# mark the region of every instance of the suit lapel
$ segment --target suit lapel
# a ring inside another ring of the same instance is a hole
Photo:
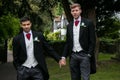
[[[22,32],[20,35],[20,43],[25,53],[26,53],[26,47],[24,35]]]
[[[74,25],[73,20],[70,24],[70,34],[73,40],[73,23]],[[83,30],[82,30],[81,26],[80,26],[79,35],[81,36],[83,34]],[[84,19],[82,17],[81,19],[80,25],[82,24],[83,22],[84,24]],[[81,37],[79,37],[79,38],[80,38]]]
[[[36,36],[37,34],[33,31],[32,30],[33,40],[33,46],[34,48],[33,47],[34,51],[35,54],[37,50],[34,49],[36,49],[36,45],[34,39],[36,39],[34,38],[38,36]]]
[[[32,31],[33,37],[33,43],[34,41],[34,40],[36,36],[36,35],[34,31]]]
[[[72,40],[73,38],[73,20],[70,24],[70,33]]]
[[[69,24],[71,25],[67,27],[71,27],[69,28],[71,37],[73,40],[73,26],[74,22],[73,21]],[[79,33],[80,37],[79,35],[79,41],[80,39],[80,38],[83,33],[83,28],[82,30],[81,25],[80,28]],[[85,23],[83,18],[81,18],[81,19],[80,26],[83,22],[84,23]]]
[[[80,26],[79,35],[79,39],[83,33],[83,31],[81,27],[81,24],[85,22],[84,21],[82,17],[81,19]]]

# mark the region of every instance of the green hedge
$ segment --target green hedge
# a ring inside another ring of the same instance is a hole
[[[64,49],[65,43],[65,41],[49,41],[49,43],[60,56],[62,55]],[[48,56],[46,53],[45,54]]]
[[[99,52],[108,53],[116,53],[117,47],[116,42],[118,41],[114,39],[104,38],[100,38],[100,43]]]

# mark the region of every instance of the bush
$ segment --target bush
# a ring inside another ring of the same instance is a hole
[[[8,40],[8,50],[12,50],[12,41],[13,39],[12,38]]]
[[[120,39],[118,39],[116,43],[116,47],[117,45],[116,50],[116,59],[120,61]]]
[[[47,35],[47,40],[51,40],[55,41],[60,40],[60,31],[56,32],[51,32],[48,34]]]
[[[65,41],[49,41],[49,43],[60,56],[62,55],[64,49],[65,43]],[[44,54],[48,56],[46,53]]]
[[[104,38],[100,38],[100,46],[99,51],[105,53],[116,53],[116,40],[114,39]]]
[[[19,20],[13,16],[9,14],[7,15],[3,15],[5,16],[0,17],[0,43],[2,39],[4,40],[12,37],[18,33],[20,28],[19,25]]]
[[[44,35],[46,39],[47,39],[49,44],[53,47],[56,52],[60,55],[64,52],[63,51],[65,43],[65,39],[63,40],[61,40],[60,31],[56,32],[49,32],[49,34],[48,32],[44,32]],[[44,54],[48,56],[46,53]],[[46,33],[47,33],[48,33],[47,35]]]

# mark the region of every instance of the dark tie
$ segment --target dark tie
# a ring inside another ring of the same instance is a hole
[[[75,26],[77,26],[79,22],[77,19],[75,22]]]
[[[31,34],[29,33],[27,33],[26,36],[29,41],[30,39]]]

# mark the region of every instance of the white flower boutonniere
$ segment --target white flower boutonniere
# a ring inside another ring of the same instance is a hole
[[[37,36],[36,38],[35,36],[34,41],[40,42],[40,41]]]
[[[85,23],[83,21],[81,24],[81,27],[86,27]]]

